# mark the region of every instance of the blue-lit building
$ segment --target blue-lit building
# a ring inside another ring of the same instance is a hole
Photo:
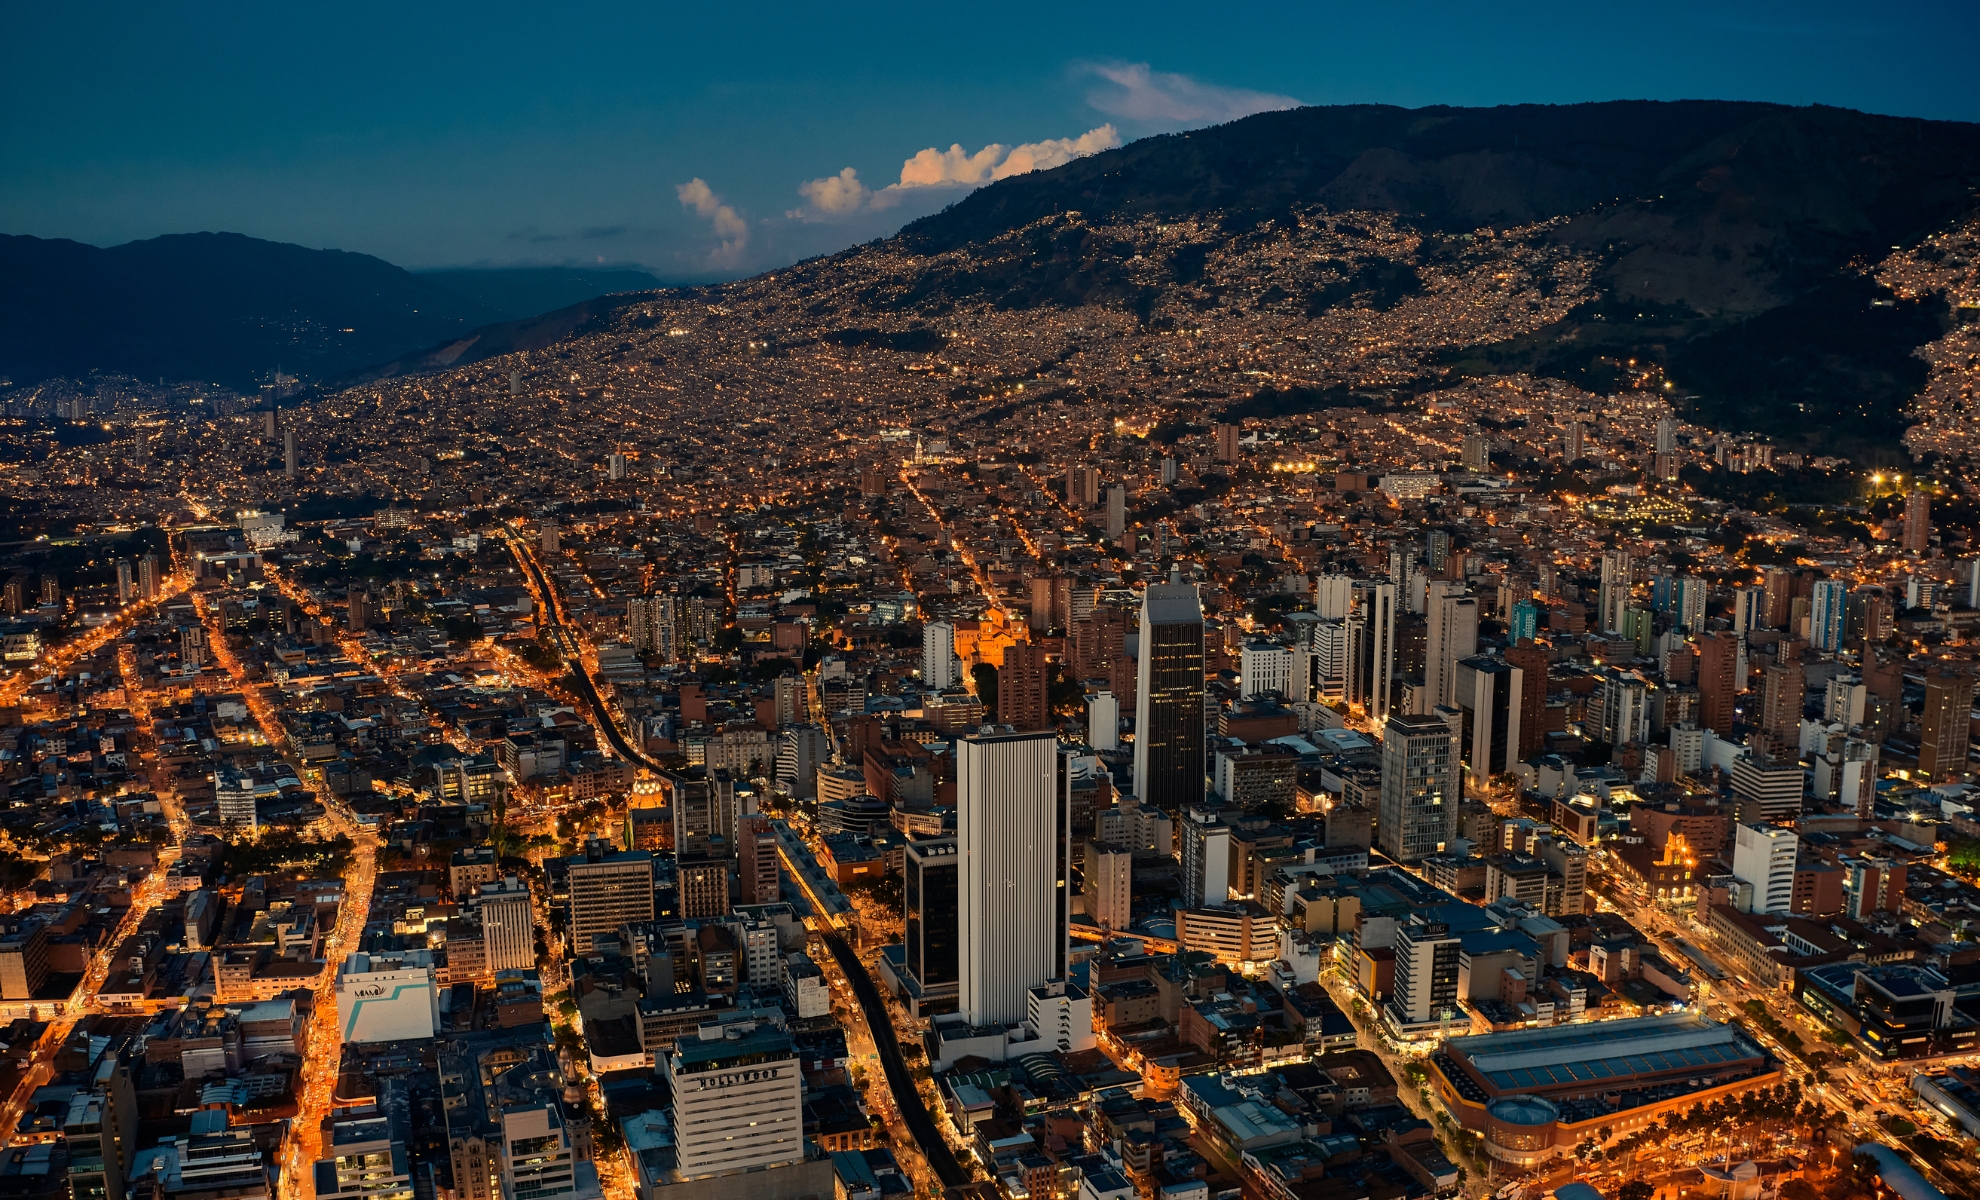
[[[1833,653],[1841,648],[1844,637],[1847,601],[1847,586],[1842,580],[1821,580],[1814,583],[1811,594],[1810,621],[1809,635],[1811,644],[1818,650]]]

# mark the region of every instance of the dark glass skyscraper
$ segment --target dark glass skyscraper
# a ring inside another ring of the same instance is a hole
[[[1205,783],[1205,684],[1204,617],[1196,586],[1172,582],[1147,587],[1141,618],[1133,783],[1139,799],[1178,816],[1203,801]]]
[[[953,836],[912,840],[905,849],[904,870],[905,965],[923,994],[935,988],[955,986],[959,976],[958,844]]]

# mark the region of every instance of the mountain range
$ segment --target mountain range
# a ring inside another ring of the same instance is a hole
[[[655,288],[662,281],[638,270],[511,269],[410,272],[369,255],[271,242],[227,232],[164,236],[103,249],[69,240],[0,235],[0,375],[21,383],[98,371],[215,382],[249,390],[275,368],[310,380],[337,376],[478,327],[558,308],[608,292]]]

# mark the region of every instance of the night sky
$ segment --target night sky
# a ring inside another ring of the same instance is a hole
[[[335,6],[190,6],[8,5],[0,63],[0,231],[109,244],[171,232],[218,230],[375,254],[405,266],[638,263],[669,279],[734,277],[885,234],[992,178],[1122,141],[1299,103],[1486,104],[1640,98],[1757,99],[1956,120],[1980,120],[1980,5],[1950,4],[1588,4],[1020,5],[660,6],[643,4]]]

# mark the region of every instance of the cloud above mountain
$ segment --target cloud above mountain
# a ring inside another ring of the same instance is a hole
[[[956,142],[945,150],[928,146],[903,161],[897,182],[874,191],[860,181],[854,168],[846,167],[837,174],[807,181],[797,187],[807,204],[786,214],[805,221],[832,220],[865,210],[892,209],[919,189],[971,189],[1003,178],[1051,168],[1123,144],[1117,129],[1109,122],[1075,137],[1051,139],[1011,146],[994,142],[972,153]]]
[[[1149,63],[1101,62],[1080,64],[1075,73],[1098,78],[1101,82],[1087,91],[1086,101],[1096,110],[1124,120],[1158,125],[1191,125],[1226,122],[1257,113],[1300,107],[1302,102],[1291,96],[1203,83],[1182,74],[1153,71]]]
[[[702,178],[696,177],[684,184],[677,185],[676,190],[680,204],[709,220],[718,244],[709,254],[709,264],[719,266],[733,266],[740,260],[748,244],[748,225],[732,206],[725,203]]]

